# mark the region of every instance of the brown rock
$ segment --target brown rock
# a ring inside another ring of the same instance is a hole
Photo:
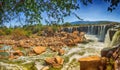
[[[60,68],[62,65],[64,61],[64,59],[63,59],[59,56],[58,56],[51,58],[49,57],[45,59],[45,62],[50,65],[51,65],[55,68]]]
[[[16,56],[23,56],[23,53],[19,50],[15,50],[17,51],[13,52],[13,55]]]
[[[80,65],[80,70],[99,70],[99,66],[101,63],[101,58],[97,56],[92,56],[88,57],[82,58],[79,59]]]
[[[45,59],[45,61],[46,63],[52,65],[50,64],[55,64],[56,63],[54,58],[51,58],[49,57]]]
[[[50,49],[54,52],[56,52],[58,50],[54,47],[50,47]]]
[[[59,53],[60,55],[64,55],[65,54],[65,50],[61,49],[59,49]]]
[[[74,35],[78,35],[79,33],[79,31],[74,31],[73,33]]]
[[[59,56],[57,56],[56,55],[55,60],[57,64],[61,64],[62,65],[64,61],[64,59]]]
[[[81,40],[77,37],[76,39],[73,39],[74,43],[77,43]]]
[[[42,47],[38,46],[39,47],[34,47],[33,50],[36,54],[40,54],[46,51],[46,47]]]
[[[19,43],[19,46],[23,47],[24,46],[24,42],[25,41],[21,40],[17,43]]]
[[[84,36],[85,34],[85,32],[80,32],[80,36]]]

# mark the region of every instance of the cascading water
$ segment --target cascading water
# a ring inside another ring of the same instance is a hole
[[[86,44],[81,44],[81,43],[77,45],[79,46],[72,48],[71,48],[66,51],[68,51],[65,55],[65,56],[69,56],[70,58],[69,57],[69,62],[63,65],[63,66],[62,70],[79,70],[79,68],[80,70],[79,65],[75,65],[76,63],[71,64],[71,63],[74,59],[78,60],[80,58],[88,56],[95,55],[100,56],[101,49],[105,48],[104,47],[104,43],[103,42],[99,42],[99,39],[94,35],[86,35],[86,38],[90,40],[92,40],[92,41]]]
[[[107,26],[103,25],[105,26],[100,26],[100,31],[98,35],[100,41],[104,41],[105,36],[106,32],[105,34],[105,27]]]
[[[89,25],[87,26],[74,27],[69,27],[62,30],[70,33],[71,33],[76,30],[80,31],[79,32],[83,31],[87,33],[87,34],[94,35],[95,35],[100,39],[98,40],[103,42],[107,31],[109,28],[108,29],[107,25]]]
[[[106,25],[102,26],[97,26],[91,25],[93,26],[88,26],[87,34],[94,35],[96,35],[99,39],[100,41],[104,41],[105,35],[107,31],[106,30]]]
[[[104,44],[105,42],[105,47],[111,46],[110,45],[110,41],[111,43],[110,38],[109,31],[108,29],[106,36],[105,34],[105,39]]]

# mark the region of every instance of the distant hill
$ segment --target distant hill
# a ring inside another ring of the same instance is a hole
[[[106,23],[112,23],[114,21],[73,21],[75,22],[71,22],[71,24],[93,24]],[[117,21],[116,23],[118,23]]]

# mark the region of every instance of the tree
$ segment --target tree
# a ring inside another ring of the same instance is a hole
[[[9,21],[14,19],[17,18],[18,18],[19,21],[23,16],[25,17],[25,21],[28,22],[32,23],[36,22],[40,22],[41,18],[42,19],[44,18],[40,15],[43,13],[46,13],[49,19],[50,18],[57,20],[57,22],[63,21],[63,17],[69,16],[71,14],[72,10],[76,10],[80,8],[79,4],[80,4],[81,1],[84,5],[88,5],[88,3],[92,3],[92,0],[0,0],[0,22],[1,24],[5,22],[9,22]],[[108,7],[108,11],[113,11],[111,10],[115,9],[116,5],[117,7],[120,2],[120,0],[103,0],[106,2],[110,3],[110,6]],[[48,22],[49,24],[49,22],[46,18],[46,22]]]

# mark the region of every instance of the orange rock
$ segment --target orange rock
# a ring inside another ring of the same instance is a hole
[[[61,64],[62,65],[64,61],[64,59],[59,56],[57,56],[56,55],[55,60],[57,64]]]
[[[46,47],[42,47],[38,46],[39,47],[34,47],[33,50],[36,54],[40,54],[46,51]]]
[[[85,34],[85,32],[80,32],[80,36],[84,36]]]
[[[59,49],[59,53],[60,55],[64,55],[65,54],[65,50],[61,49]]]
[[[75,35],[79,34],[79,31],[74,31],[73,34]]]
[[[49,57],[45,59],[45,62],[48,64],[55,64],[56,63],[54,58],[51,58]]]
[[[57,56],[52,58],[49,57],[45,59],[45,62],[50,65],[54,67],[55,68],[60,68],[62,65],[64,61],[65,60],[60,57],[61,56]]]
[[[23,53],[19,50],[17,50],[11,54],[15,55],[13,56],[23,56]]]
[[[92,56],[88,57],[82,58],[79,59],[80,65],[80,70],[99,70],[99,67],[101,63],[101,58],[97,56]]]
[[[21,40],[17,43],[19,43],[19,46],[23,47],[25,42],[22,40]]]
[[[50,47],[51,50],[55,52],[57,51],[56,48],[52,47]]]

